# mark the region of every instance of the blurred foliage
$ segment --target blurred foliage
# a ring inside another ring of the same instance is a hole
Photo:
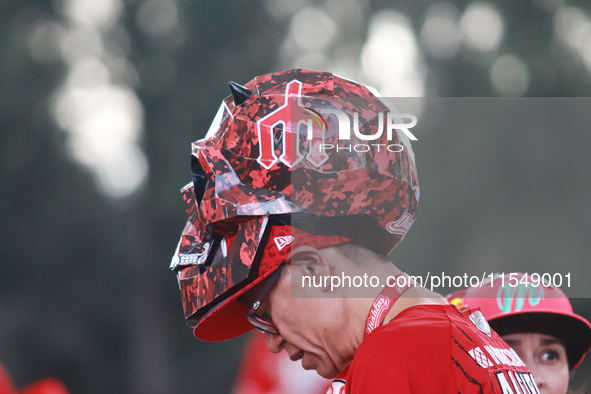
[[[50,110],[51,97],[64,79],[66,69],[60,61],[40,63],[31,58],[28,41],[32,29],[41,18],[66,23],[54,4],[38,0],[0,0],[0,279],[0,359],[19,387],[47,375],[62,378],[72,393],[228,393],[234,378],[243,338],[220,344],[201,343],[192,337],[191,330],[185,327],[176,280],[167,268],[185,220],[179,189],[190,180],[190,143],[205,134],[222,98],[228,95],[227,80],[243,83],[258,75],[277,70],[281,45],[288,31],[289,16],[272,17],[262,2],[226,1],[209,2],[179,1],[180,26],[165,36],[147,36],[137,25],[137,14],[144,0],[126,0],[122,20],[131,38],[131,60],[140,76],[136,91],[145,109],[145,132],[143,146],[150,163],[149,181],[138,194],[123,200],[110,200],[97,191],[91,172],[74,164],[69,158],[65,142],[66,135],[54,122]],[[565,51],[551,42],[552,18],[528,1],[499,2],[509,32],[503,49],[518,54],[532,65],[531,96],[585,96],[591,92],[590,74]],[[468,236],[472,229],[451,226],[447,217],[436,217],[437,206],[449,206],[452,197],[441,195],[432,210],[425,208],[420,219],[446,234],[429,233],[429,239],[422,241],[412,232],[401,256],[410,256],[420,248],[423,263],[445,261],[446,267],[454,266],[460,236]],[[432,73],[443,76],[444,93],[453,96],[490,96],[488,69],[462,56],[447,60],[426,59]],[[395,9],[407,15],[418,32],[429,1],[387,1],[364,2],[364,31],[371,15],[382,9]],[[455,184],[472,182],[469,163],[453,166]],[[418,157],[420,171],[435,166],[427,151]],[[590,303],[577,299],[575,308],[591,317]],[[437,180],[427,174],[426,191]],[[462,210],[463,202],[456,201],[455,211]],[[461,10],[467,2],[454,1]],[[589,10],[588,3],[580,2],[579,7]],[[468,214],[479,215],[474,209],[466,208]]]

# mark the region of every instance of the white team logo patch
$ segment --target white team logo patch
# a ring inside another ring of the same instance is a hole
[[[281,250],[286,246],[290,244],[295,238],[292,236],[282,236],[280,237],[276,237],[275,236],[274,241],[276,244],[278,249]]]
[[[326,394],[344,394],[345,392],[345,381],[340,379],[335,379],[332,383],[330,387],[328,389]]]
[[[477,328],[488,336],[491,337],[491,333],[489,324],[488,323],[483,315],[480,311],[477,311],[470,314],[469,318]]]

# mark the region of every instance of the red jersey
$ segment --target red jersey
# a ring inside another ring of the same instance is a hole
[[[368,335],[356,351],[353,361],[335,380],[327,394],[404,393],[454,393],[539,394],[538,390],[532,375],[517,355],[490,327],[479,310],[468,311],[465,316],[452,305],[419,305],[405,309],[388,323],[377,328]]]

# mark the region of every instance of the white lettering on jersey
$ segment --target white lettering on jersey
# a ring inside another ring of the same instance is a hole
[[[496,372],[495,375],[502,390],[502,394],[540,394],[536,384],[531,373],[521,372],[516,372],[505,370],[511,382],[508,380],[503,371]]]
[[[524,394],[539,394],[533,375],[531,373],[521,372],[515,372],[516,378]]]
[[[513,386],[514,387],[517,394],[528,394],[527,391],[523,391],[526,390],[518,384],[513,371],[508,371],[508,374]]]
[[[514,375],[516,375],[516,379],[523,393],[528,394],[535,394],[530,391],[525,382],[523,375],[525,375],[525,373],[520,373],[518,372]]]
[[[514,350],[513,348],[510,348],[510,351],[516,361],[518,362],[519,366],[525,366],[525,365],[518,355]]]
[[[500,349],[492,346],[486,345],[484,347],[487,352],[494,361],[496,365],[504,364],[510,366],[515,366],[520,367],[525,365],[518,356],[513,349]]]
[[[515,392],[511,386],[503,372],[504,371],[500,371],[495,373],[503,394],[515,394]]]
[[[519,363],[515,362],[517,361],[513,359],[513,355],[511,353],[509,349],[500,349],[500,350],[506,358],[508,365],[513,366],[519,366]]]
[[[493,347],[489,345],[485,345],[484,347],[487,352],[493,360],[494,361],[496,365],[502,364],[502,362],[497,355],[497,353]]]
[[[511,366],[513,366],[513,364],[511,360],[507,355],[506,349],[501,349],[495,348],[496,353],[501,357],[498,358],[503,360],[503,364]]]
[[[473,349],[472,349],[468,352],[473,359],[483,368],[487,368],[493,366],[492,362],[488,359],[484,353],[480,348],[481,347],[477,347]]]
[[[532,394],[540,394],[537,388],[537,384],[536,384],[532,374],[530,373],[523,373],[523,378],[527,386],[527,387]]]

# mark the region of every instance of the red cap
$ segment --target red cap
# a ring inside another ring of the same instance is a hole
[[[485,283],[480,286],[468,288],[463,298],[464,308],[472,308],[479,307],[493,329],[501,336],[521,332],[532,332],[553,336],[565,342],[570,369],[574,369],[581,363],[585,354],[591,347],[591,324],[584,318],[574,313],[568,298],[563,291],[556,287],[542,286],[533,286],[540,281],[533,281],[530,275],[526,276],[522,273],[512,273],[497,278],[491,283]]]
[[[349,242],[348,238],[340,236],[325,236],[308,234],[289,225],[272,227],[264,249],[256,279],[251,282],[214,307],[204,315],[194,329],[194,335],[200,340],[213,342],[231,339],[254,329],[253,325],[246,319],[249,306],[238,300],[239,297],[262,281],[278,269],[280,265],[288,259],[293,248],[306,245],[321,249]]]

